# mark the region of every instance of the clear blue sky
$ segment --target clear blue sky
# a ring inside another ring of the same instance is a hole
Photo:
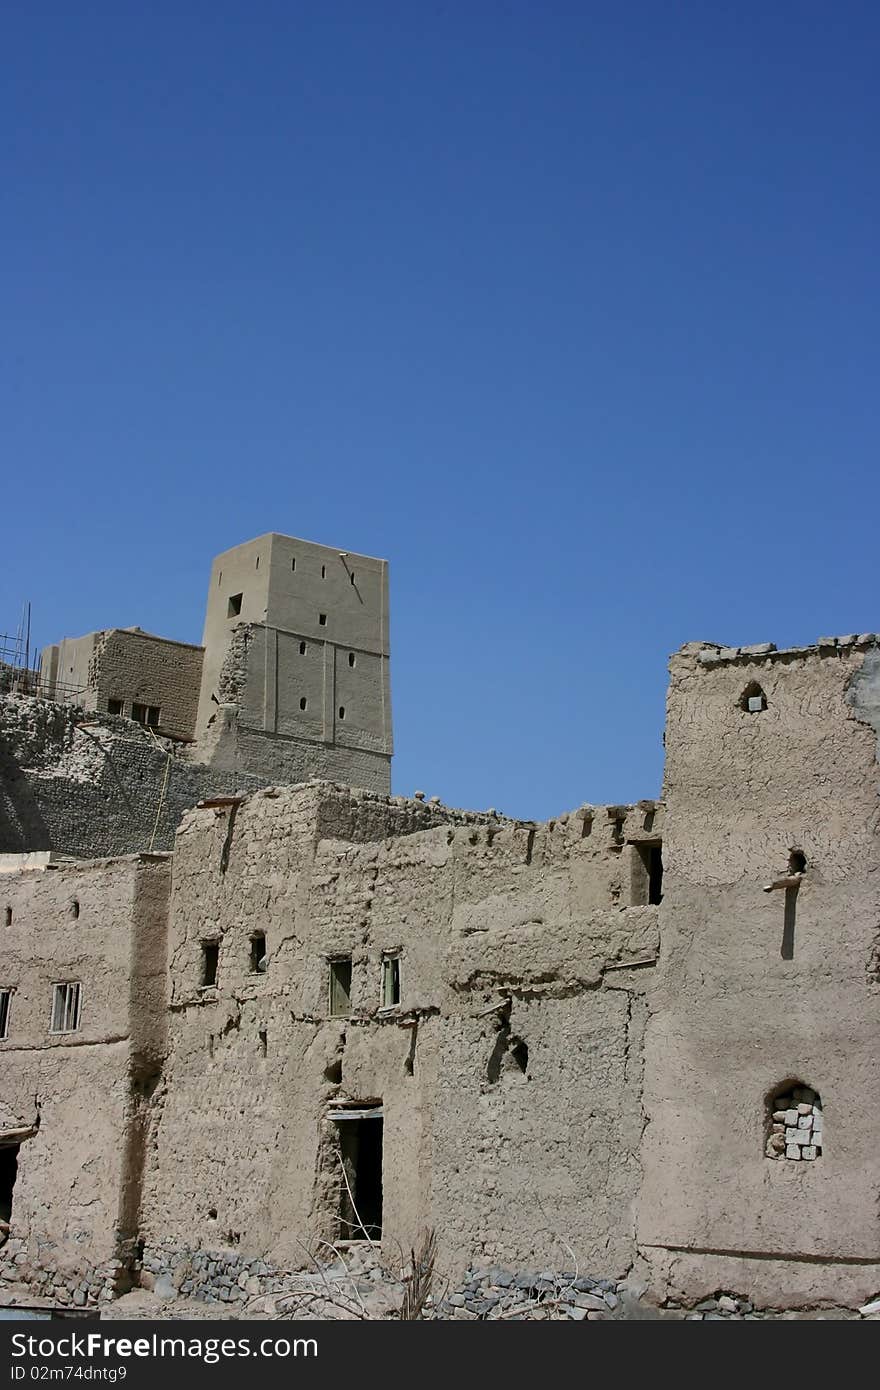
[[[666,655],[687,640],[808,642],[825,633],[878,629],[879,9],[876,3],[516,2],[153,0],[13,0],[3,8],[2,547],[0,629],[12,628],[30,598],[37,643],[117,624],[198,641],[211,555],[271,529],[390,559],[397,792],[421,787],[455,804],[542,818],[579,804],[653,796],[660,790]]]

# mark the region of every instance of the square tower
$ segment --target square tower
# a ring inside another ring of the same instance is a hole
[[[385,792],[389,791],[392,748],[389,667],[388,562],[270,532],[222,553],[212,563],[203,640],[205,651],[196,734],[204,753],[229,761],[229,708],[235,709],[235,766],[274,781],[302,781],[313,775]],[[224,750],[217,745],[218,707],[224,708]]]

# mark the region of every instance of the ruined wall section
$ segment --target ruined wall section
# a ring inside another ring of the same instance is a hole
[[[117,630],[105,632],[93,662],[92,684],[97,696],[94,708],[106,712],[111,698],[123,704],[122,714],[131,717],[134,703],[160,710],[158,726],[162,733],[178,740],[194,740],[203,656],[202,647],[168,640],[135,629]]]
[[[164,1047],[167,908],[171,867],[166,858],[153,856],[4,874],[0,891],[4,948],[0,988],[12,990],[6,1036],[2,1041],[2,1142],[9,1143],[13,1130],[22,1129],[9,1232],[0,1250],[0,1284],[10,1293],[53,1296],[62,1304],[86,1305],[113,1296],[126,1287],[137,1234],[146,1134],[144,1126],[144,1084],[147,1074],[155,1077]],[[60,982],[80,984],[80,1020],[75,1032],[51,1032],[54,985]]]
[[[0,696],[0,853],[51,849],[85,859],[150,849],[170,849],[182,813],[203,798],[262,785],[262,778],[222,768],[210,768],[183,757],[181,745],[158,738],[129,719],[91,713],[80,708],[21,696]]]
[[[266,783],[299,783],[314,777],[385,794],[390,791],[391,759],[390,724],[387,736],[372,727],[378,684],[388,685],[387,658],[365,652],[355,653],[356,666],[348,667],[349,652],[310,636],[308,640],[263,624],[240,623],[233,626],[216,684],[217,701],[200,738],[196,755],[217,767],[245,769]],[[369,711],[365,722],[359,715],[359,710]]]
[[[61,701],[76,702],[83,708],[95,709],[96,705],[96,693],[93,681],[93,666],[96,649],[104,636],[104,632],[93,632],[79,638],[64,638],[61,642],[43,648],[40,655],[40,688],[49,698]]]
[[[245,1296],[254,1261],[265,1261],[267,1278],[301,1265],[318,1241],[338,1237],[339,1164],[331,1102],[381,1102],[384,1110],[384,1240],[407,1248],[425,1224],[438,1225],[445,1268],[479,1257],[521,1266],[567,1260],[562,1240],[585,1262],[626,1270],[634,1247],[632,1206],[639,1180],[642,993],[658,953],[656,906],[630,907],[632,844],[657,808],[588,808],[548,826],[533,826],[318,785],[257,794],[233,810],[194,811],[181,826],[175,857],[170,1058],[145,1215],[146,1269],[187,1283],[192,1252],[211,1249],[248,1263],[242,1284],[213,1294],[233,1302]],[[352,958],[351,1013],[329,1016],[328,960],[340,954]],[[401,1004],[382,1009],[382,956],[400,958]],[[204,941],[220,946],[216,987],[200,987]],[[266,932],[269,961],[265,975],[251,968],[253,932]]]
[[[160,710],[158,725],[162,732],[178,740],[194,739],[204,652],[201,647],[162,638],[135,628],[97,631],[80,638],[67,639],[41,652],[40,691],[45,697],[92,711],[108,712],[110,700],[122,705],[115,713],[132,718],[134,703]]]
[[[662,968],[647,1036],[645,1180],[638,1234],[657,1283],[688,1299],[727,1288],[777,1306],[866,1300],[880,1284],[880,1220],[875,1202],[880,1174],[874,1140],[880,1119],[876,1085],[876,971],[880,894],[880,774],[871,690],[879,641],[870,636],[827,640],[815,648],[776,652],[771,646],[733,650],[691,644],[673,658],[667,710]],[[766,1150],[774,1119],[772,1099],[800,1084],[820,1094],[826,1134],[819,1157],[769,1159]]]

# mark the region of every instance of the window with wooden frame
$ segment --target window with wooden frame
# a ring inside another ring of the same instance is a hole
[[[351,956],[333,958],[329,960],[329,1012],[331,1016],[347,1016],[351,1011],[352,962]]]
[[[8,1035],[8,1027],[12,995],[14,991],[10,988],[0,989],[0,1040],[5,1040]]]
[[[386,1008],[394,1007],[400,1003],[400,953],[385,953],[382,958],[381,999],[381,1007]]]
[[[60,982],[53,985],[53,999],[50,1031],[55,1034],[71,1033],[78,1030],[80,1024],[81,1008],[81,984],[77,982]]]

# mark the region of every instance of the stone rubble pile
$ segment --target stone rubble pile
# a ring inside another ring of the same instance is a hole
[[[121,1289],[128,1286],[121,1264],[115,1260],[96,1266],[82,1269],[81,1277],[72,1278],[54,1267],[51,1250],[44,1252],[38,1240],[32,1250],[23,1237],[12,1237],[4,1244],[3,1253],[9,1272],[4,1276],[5,1290],[16,1294],[27,1291],[37,1299],[45,1298],[64,1306],[85,1307],[116,1298]],[[41,1258],[45,1259],[45,1265],[40,1264]]]
[[[429,1316],[438,1319],[525,1320],[604,1320],[613,1316],[620,1303],[619,1291],[623,1290],[626,1282],[550,1270],[539,1273],[517,1273],[496,1267],[481,1271],[468,1270],[459,1289],[442,1295],[430,1309]]]
[[[798,1086],[789,1093],[776,1098],[772,1115],[771,1131],[766,1143],[766,1156],[775,1159],[802,1160],[809,1161],[814,1160],[821,1155],[823,1134],[821,1105],[817,1094],[811,1088]]]

